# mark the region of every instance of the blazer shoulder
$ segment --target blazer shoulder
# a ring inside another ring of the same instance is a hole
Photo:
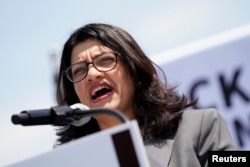
[[[172,161],[170,166],[206,166],[208,162],[207,159],[208,151],[213,151],[238,150],[234,143],[231,137],[225,122],[222,117],[217,110],[213,108],[208,109],[200,109],[196,110],[196,109],[185,110],[179,123],[177,132],[175,136],[174,147],[173,145]],[[180,161],[179,157],[183,157]]]
[[[219,120],[219,114],[216,109],[210,108],[212,109],[194,109],[184,110],[183,113],[182,117],[179,121],[179,123],[175,137],[175,143],[182,143],[178,145],[182,145],[184,148],[184,145],[191,148],[191,145],[194,150],[198,150],[198,144],[201,136],[205,133],[210,132],[209,127],[213,125],[212,121]],[[215,121],[218,122],[220,121]]]
[[[209,108],[207,109],[194,109],[184,110],[183,115],[183,119],[190,119],[195,117],[193,116],[198,117],[205,117],[203,116],[208,117],[215,118],[220,117],[220,115],[218,111],[214,108]]]
[[[180,120],[179,124],[179,128],[182,128],[184,125],[184,129],[188,128],[189,127],[196,128],[200,128],[201,123],[202,124],[206,124],[214,120],[218,120],[222,118],[219,117],[221,117],[219,113],[216,109],[212,108],[208,108],[210,109],[194,109],[184,110],[183,113],[182,118]]]

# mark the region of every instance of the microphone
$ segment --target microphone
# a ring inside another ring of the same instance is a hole
[[[21,113],[12,115],[11,120],[13,124],[20,124],[24,126],[37,125],[47,125],[64,126],[70,124],[74,125],[75,126],[81,126],[87,123],[91,119],[91,115],[98,114],[107,114],[112,115],[116,117],[122,122],[126,122],[128,121],[126,117],[120,112],[114,110],[103,108],[99,108],[89,109],[89,107],[80,103],[79,103],[69,106],[63,105],[65,106],[58,106],[47,109],[29,110],[21,111]]]
[[[86,123],[90,120],[91,116],[83,117],[79,117],[74,113],[78,110],[87,110],[90,108],[85,105],[78,103],[70,106],[60,106],[52,107],[48,109],[27,110],[23,111],[22,110],[20,114],[15,114],[11,116],[12,123],[16,124],[20,124],[25,126],[32,125],[46,125],[50,124],[59,126],[63,126],[67,125],[71,123],[76,126],[80,126]]]
[[[82,116],[78,118],[74,117],[73,121],[71,123],[72,125],[77,126],[81,126],[89,122],[91,118],[91,116],[86,116],[82,117]],[[76,104],[70,106],[71,108],[76,110],[79,109],[83,111],[88,110],[89,110],[89,107],[80,103],[76,103]]]

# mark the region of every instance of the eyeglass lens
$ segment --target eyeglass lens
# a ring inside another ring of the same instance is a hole
[[[94,62],[81,62],[74,64],[67,69],[66,72],[68,79],[72,82],[78,82],[85,78],[86,77],[88,72],[89,64],[93,64],[93,67],[97,70],[101,72],[104,72],[112,70],[116,66],[117,62],[117,59],[115,54],[111,53],[107,54],[105,54],[95,57],[96,58],[92,61]]]

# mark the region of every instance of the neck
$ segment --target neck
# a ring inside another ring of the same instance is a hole
[[[100,128],[102,130],[110,128],[114,126],[116,126],[120,124],[121,124],[120,120],[119,120],[116,118],[112,116],[103,116],[97,115],[99,116],[94,116],[94,117],[97,121]]]
[[[114,126],[116,126],[122,123],[121,122],[118,118],[117,118],[113,116],[101,115],[97,115],[93,117],[97,120],[97,121],[100,129],[102,130],[110,128]],[[130,115],[128,115],[130,116],[126,115],[129,120],[135,119],[134,118],[134,116]]]

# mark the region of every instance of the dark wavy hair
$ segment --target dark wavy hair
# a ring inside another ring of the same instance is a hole
[[[175,86],[167,85],[166,78],[164,72],[146,56],[132,36],[122,29],[108,24],[87,24],[74,32],[65,43],[62,55],[57,88],[57,100],[60,105],[71,105],[75,103],[79,103],[80,101],[77,96],[72,83],[64,76],[63,71],[71,65],[71,54],[73,49],[76,45],[89,39],[94,39],[98,40],[114,51],[121,53],[118,55],[127,66],[132,77],[135,87],[135,97],[134,106],[136,119],[138,122],[144,141],[153,138],[163,138],[172,132],[174,128],[178,126],[178,121],[181,117],[183,110],[188,107],[194,105],[195,102],[188,103],[187,97],[184,95],[181,96],[176,93]],[[85,125],[82,127],[75,127],[69,124],[69,126],[58,129],[57,134],[59,136],[58,140],[59,144],[62,144],[85,135],[92,133],[98,130],[95,126]],[[161,72],[161,77],[159,77],[159,72]]]

